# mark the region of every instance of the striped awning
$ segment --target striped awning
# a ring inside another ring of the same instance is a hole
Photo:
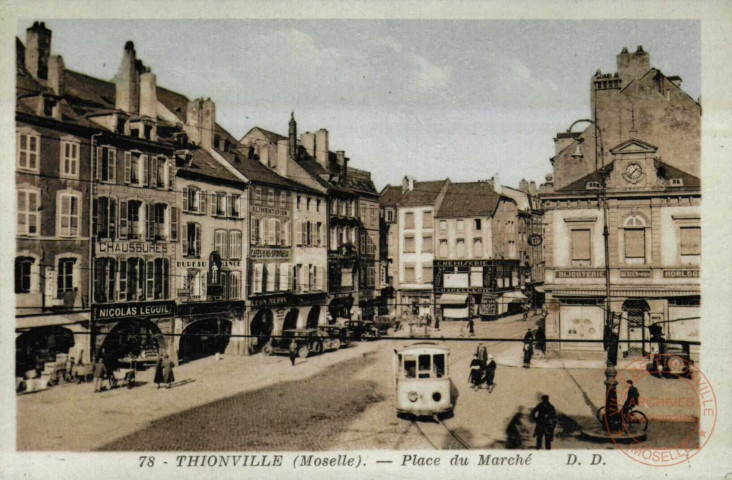
[[[696,296],[701,294],[700,290],[663,290],[641,289],[611,289],[611,297],[628,297],[651,298],[682,297],[680,296]],[[604,288],[600,289],[559,289],[555,290],[548,288],[546,289],[554,296],[581,296],[604,297],[606,292]]]

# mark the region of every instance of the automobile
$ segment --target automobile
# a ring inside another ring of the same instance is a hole
[[[380,334],[392,336],[394,332],[401,329],[401,320],[393,317],[385,316],[377,316],[374,320],[374,326],[376,327]]]
[[[317,327],[328,339],[338,346],[331,347],[334,351],[340,348],[348,347],[351,342],[351,337],[349,329],[347,327],[336,325],[326,325]],[[326,349],[328,349],[328,345],[324,342]]]
[[[283,330],[279,336],[273,336],[264,348],[264,353],[269,355],[276,354],[289,354],[290,344],[294,339],[297,345],[297,355],[301,358],[306,358],[312,353],[317,354],[322,353],[325,349],[325,339],[317,328],[303,328],[301,329],[291,329]]]
[[[379,331],[372,321],[353,320],[349,320],[343,323],[350,331],[353,339],[358,341],[363,340],[377,340],[380,336]]]

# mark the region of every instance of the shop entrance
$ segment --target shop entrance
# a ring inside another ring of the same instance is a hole
[[[647,314],[650,310],[648,303],[642,299],[629,299],[624,302],[622,309],[624,313],[626,328],[621,328],[620,335],[622,339],[623,335],[627,341],[627,356],[638,356],[643,354],[646,337],[645,331],[646,327],[646,318]],[[630,341],[640,341],[644,343],[636,342],[631,343]]]
[[[283,324],[282,330],[297,329],[297,321],[299,314],[299,310],[296,308],[291,308],[286,315]]]
[[[253,345],[253,353],[259,352],[269,341],[273,330],[273,315],[272,311],[268,309],[258,311],[250,325],[251,334],[254,338]]]
[[[320,306],[313,306],[308,314],[306,324],[307,328],[315,328],[318,326],[320,313]]]
[[[127,358],[135,358],[143,356],[150,359],[156,358],[160,352],[165,350],[166,342],[158,326],[148,319],[126,319],[119,322],[105,337],[99,353],[106,358],[118,359]]]
[[[180,340],[179,355],[180,362],[183,363],[224,352],[229,342],[232,328],[232,322],[228,320],[222,319],[211,318],[207,319],[198,320],[188,325],[184,330]]]
[[[22,333],[16,338],[16,376],[22,376],[26,371],[33,370],[38,366],[45,362],[51,362],[56,360],[56,354],[61,353],[68,353],[75,343],[73,333],[68,329],[57,326],[35,328]]]

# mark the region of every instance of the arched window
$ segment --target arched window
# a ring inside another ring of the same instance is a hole
[[[637,264],[641,264],[645,263],[646,255],[646,223],[644,219],[637,215],[632,215],[625,220],[623,232],[624,250],[624,256],[626,263]]]
[[[35,260],[31,257],[20,256],[22,257],[16,257],[15,262],[15,293],[30,293],[32,286],[32,267]]]

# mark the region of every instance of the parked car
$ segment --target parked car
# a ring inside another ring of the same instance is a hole
[[[308,357],[311,353],[318,354],[323,352],[325,348],[324,338],[319,330],[314,328],[306,328],[302,329],[291,329],[283,330],[280,336],[272,337],[269,342],[264,348],[264,353],[269,355],[276,354],[289,354],[290,344],[294,339],[298,348],[297,353],[299,357],[304,358]]]
[[[318,326],[318,328],[322,334],[326,336],[335,346],[331,346],[333,350],[350,346],[351,341],[351,335],[349,330],[347,327],[336,325]],[[328,349],[329,347],[324,341],[324,346]]]
[[[379,331],[373,323],[375,322],[358,320],[347,320],[344,324],[350,331],[353,339],[358,341],[363,340],[377,340],[380,336]]]
[[[401,330],[401,321],[397,318],[386,316],[377,316],[374,320],[374,324],[380,334],[385,335],[393,335],[395,331]]]

